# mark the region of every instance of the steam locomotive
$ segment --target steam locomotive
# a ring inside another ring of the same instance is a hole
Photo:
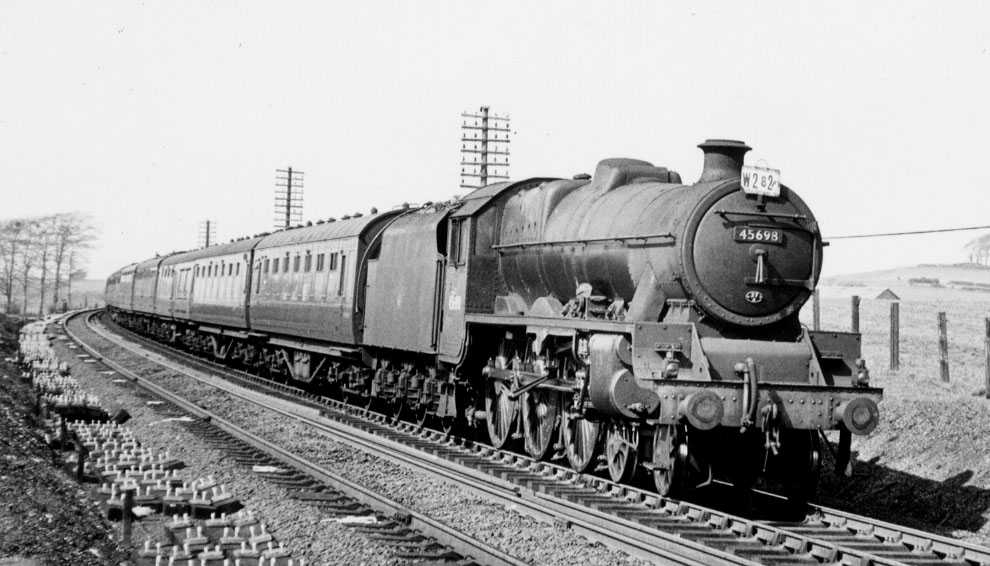
[[[635,159],[603,159],[593,174],[566,179],[536,178],[485,186],[455,201],[350,216],[134,263],[110,275],[106,288],[107,309],[116,321],[153,337],[277,379],[299,382],[392,415],[449,431],[477,426],[496,447],[516,446],[538,459],[564,459],[578,472],[603,467],[618,482],[643,473],[662,495],[724,476],[745,487],[761,476],[780,478],[793,496],[806,496],[818,476],[824,430],[839,430],[838,469],[849,462],[851,435],[867,435],[877,426],[882,389],[871,387],[858,333],[812,331],[799,324],[798,312],[814,290],[821,268],[823,244],[816,218],[798,195],[782,184],[769,191],[745,191],[741,171],[748,145],[734,140],[706,140],[701,178],[684,185],[678,172]]]

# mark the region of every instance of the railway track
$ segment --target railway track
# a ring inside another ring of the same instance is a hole
[[[582,534],[641,557],[664,563],[687,564],[811,564],[940,566],[990,564],[990,549],[825,507],[813,506],[811,515],[802,522],[774,522],[749,519],[683,501],[679,501],[589,475],[578,474],[566,468],[448,436],[408,423],[395,423],[387,416],[309,394],[293,387],[272,383],[165,347],[132,335],[125,341],[94,321],[93,312],[66,324],[70,335],[111,367],[151,388],[156,388],[81,342],[78,335],[83,325],[130,352],[217,387],[227,387],[230,394],[263,406],[271,394],[293,403],[268,408],[373,454],[423,470],[437,476],[472,488],[528,514],[564,523]],[[229,381],[221,382],[209,376],[220,373]],[[313,464],[300,461],[301,470],[305,470]]]
[[[170,404],[177,411],[197,418],[191,427],[210,444],[231,454],[234,460],[255,470],[255,474],[287,489],[294,498],[317,506],[327,514],[347,517],[354,520],[353,528],[370,538],[397,547],[395,558],[419,563],[442,564],[490,564],[502,566],[522,566],[526,563],[507,554],[448,525],[425,516],[399,503],[346,479],[255,434],[169,390],[142,378],[117,361],[105,357],[86,340],[85,330],[79,323],[89,326],[93,312],[66,321],[65,328],[67,335],[91,355],[118,373]],[[90,329],[109,340],[110,335],[99,329]]]

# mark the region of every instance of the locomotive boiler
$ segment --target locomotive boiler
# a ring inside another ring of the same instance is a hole
[[[771,178],[755,189],[742,169],[746,145],[729,139],[703,142],[704,166],[699,181],[684,185],[678,172],[635,159],[605,159],[592,174],[567,179],[537,178],[486,186],[454,201],[407,208],[292,229],[131,265],[107,280],[108,306],[118,320],[169,342],[276,377],[294,380],[425,425],[434,422],[449,431],[475,425],[499,448],[516,445],[537,459],[564,459],[578,472],[605,468],[613,479],[623,482],[643,473],[663,495],[725,476],[744,488],[762,474],[781,480],[794,498],[807,498],[817,478],[823,430],[839,430],[838,468],[848,463],[851,435],[869,434],[877,425],[882,391],[871,386],[857,333],[810,331],[799,323],[798,312],[815,288],[821,268],[823,243],[814,214],[795,192]]]

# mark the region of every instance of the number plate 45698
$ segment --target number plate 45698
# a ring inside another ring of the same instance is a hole
[[[734,236],[734,240],[742,242],[755,242],[773,244],[784,244],[784,234],[781,230],[746,226],[737,226],[733,228]]]

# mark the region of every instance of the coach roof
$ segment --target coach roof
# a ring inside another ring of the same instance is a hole
[[[201,259],[249,251],[263,238],[250,238],[242,240],[186,252],[177,253],[168,257],[162,262],[162,266],[173,265]]]
[[[264,237],[257,247],[259,250],[282,246],[347,238],[360,237],[371,225],[400,213],[403,210],[393,210],[371,215],[334,221],[316,225],[279,231]]]

